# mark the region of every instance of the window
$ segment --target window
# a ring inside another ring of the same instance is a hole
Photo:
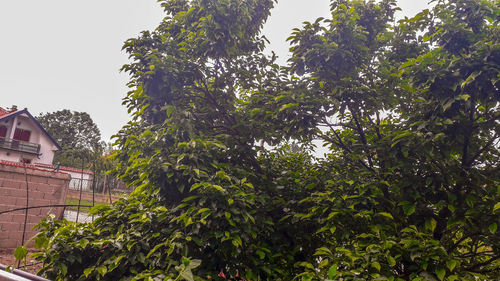
[[[13,139],[16,140],[27,142],[29,142],[30,137],[31,133],[31,132],[27,130],[21,129],[16,128]]]
[[[5,138],[6,136],[7,131],[7,127],[5,126],[0,126],[0,138]]]

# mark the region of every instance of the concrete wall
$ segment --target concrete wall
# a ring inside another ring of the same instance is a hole
[[[65,173],[46,171],[32,167],[26,169],[28,178],[29,206],[35,206],[59,204],[64,204],[66,199],[70,179],[70,175]],[[16,208],[26,207],[26,181],[25,170],[22,164],[0,163],[0,212]],[[0,214],[0,248],[14,248],[21,244],[25,215],[25,210],[18,211]],[[35,235],[36,231],[32,230],[33,226],[37,224],[49,213],[53,213],[58,217],[62,217],[63,208],[57,208],[48,207],[28,210],[28,218],[27,222],[25,240],[27,240]]]

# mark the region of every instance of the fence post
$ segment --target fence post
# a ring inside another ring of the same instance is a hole
[[[83,177],[84,161],[82,157],[82,167],[81,171],[80,186],[80,190],[78,206],[76,219],[75,223],[78,223],[78,221],[80,210],[81,201],[82,197],[82,193]]]

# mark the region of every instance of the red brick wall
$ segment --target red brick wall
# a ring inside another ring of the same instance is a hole
[[[28,179],[29,201],[29,206],[36,206],[58,204],[64,204],[66,197],[70,179],[70,175],[66,173],[46,171],[33,168],[26,169]],[[0,212],[16,208],[26,207],[26,180],[25,169],[22,167],[0,163]],[[21,244],[24,225],[25,210],[18,211],[0,214],[0,248],[14,248]],[[25,241],[37,234],[32,228],[45,216],[50,212],[54,214],[58,217],[62,217],[63,208],[40,208],[28,210],[28,216],[26,230]]]

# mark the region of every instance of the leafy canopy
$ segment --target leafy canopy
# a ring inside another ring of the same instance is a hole
[[[76,167],[80,168],[84,164],[86,168],[89,162],[91,152],[102,151],[101,138],[100,130],[93,121],[88,113],[83,112],[72,111],[65,109],[49,113],[41,114],[36,118],[43,127],[57,142],[62,147],[62,151],[57,151],[54,158],[54,163],[59,163],[64,166]]]
[[[57,280],[230,280],[241,277],[251,280],[493,280],[500,279],[499,231],[500,207],[499,135],[500,129],[500,62],[499,3],[485,0],[437,0],[433,9],[423,11],[412,18],[394,22],[395,1],[332,0],[330,18],[307,22],[289,36],[292,57],[286,66],[276,65],[275,58],[263,55],[265,40],[259,33],[274,3],[270,0],[160,0],[167,15],[158,28],[124,44],[132,62],[122,68],[132,76],[124,103],[135,117],[115,137],[121,149],[114,156],[119,163],[115,172],[137,189],[131,196],[109,207],[93,210],[101,218],[87,225],[45,219],[35,243],[44,250],[37,257],[44,262],[43,274]],[[311,140],[320,139],[328,152],[322,159],[311,155]]]

